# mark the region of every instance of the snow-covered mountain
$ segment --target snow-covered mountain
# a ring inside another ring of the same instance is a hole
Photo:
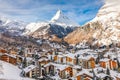
[[[26,30],[25,34],[30,34],[34,32],[40,28],[41,27],[48,25],[48,23],[46,22],[40,22],[36,23],[35,22],[31,23],[26,26]]]
[[[14,36],[19,35],[21,35],[24,31],[26,24],[26,23],[19,21],[17,21],[13,20],[15,21],[5,18],[6,17],[1,17],[0,15],[0,31],[1,33],[8,32],[12,34],[10,35],[16,35]]]
[[[69,33],[73,31],[75,28],[79,26],[78,24],[71,20],[66,16],[61,12],[63,11],[58,10],[54,17],[48,22],[41,22],[31,23],[26,26],[26,32],[23,34],[28,35],[29,35],[36,38],[48,38],[54,35],[55,36],[59,37],[60,38],[64,37],[65,36]]]
[[[120,43],[120,4],[119,6],[120,0],[114,0],[116,1],[110,0],[105,0],[105,4],[99,11],[97,15],[92,21],[92,22],[96,22],[97,21],[101,23],[102,27],[104,30],[101,35],[101,36],[100,40],[97,41],[98,43],[107,44],[105,45],[115,43]],[[99,34],[100,33],[96,32],[93,37],[97,38],[99,35]]]
[[[54,24],[64,25],[71,26],[79,26],[79,24],[69,18],[63,14],[61,10],[58,10],[54,16],[51,20],[50,22]]]
[[[85,41],[93,44],[94,45],[108,45],[113,44],[120,43],[120,4],[119,6],[120,0],[104,0],[104,4],[99,11],[97,15],[94,19],[87,23],[82,27],[76,30],[70,34],[65,38],[65,42],[66,41],[69,43],[74,44],[79,43],[83,41]]]
[[[65,27],[57,24],[52,24],[44,22],[40,22],[42,23],[32,23],[28,24],[26,28],[26,32],[23,34],[37,38],[42,38],[46,39],[47,38],[48,40],[49,37],[54,35],[60,38],[64,37],[65,36],[69,33],[73,31],[75,28],[76,27],[66,26]]]

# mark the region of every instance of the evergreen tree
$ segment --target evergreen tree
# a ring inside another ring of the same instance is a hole
[[[50,59],[52,62],[53,60],[52,55],[51,54]]]
[[[39,55],[37,54],[34,55],[35,60],[38,60],[39,59]]]
[[[23,68],[27,67],[27,61],[26,57],[25,57],[22,63],[22,68]]]
[[[98,64],[100,60],[99,54],[98,57],[97,57],[95,62],[97,63],[95,64]]]
[[[79,58],[78,60],[79,56],[78,54],[76,57],[76,65],[80,64],[79,63]]]
[[[107,67],[106,74],[109,75],[110,75],[110,71]]]
[[[23,55],[24,53],[21,49],[19,52],[19,55]]]
[[[55,51],[55,55],[58,55],[58,53],[59,52]]]

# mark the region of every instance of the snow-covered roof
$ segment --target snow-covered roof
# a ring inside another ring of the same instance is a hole
[[[62,79],[58,76],[53,76],[51,78],[56,80],[60,80]]]
[[[33,58],[27,57],[26,58],[26,59],[28,62],[33,60]]]
[[[110,56],[111,59],[113,59],[117,57],[117,55],[113,52],[108,52],[103,56],[106,57]]]
[[[92,50],[88,49],[83,49],[85,50],[80,50],[75,53],[75,55],[82,55],[86,54],[93,55],[95,57],[96,57],[98,53]]]
[[[110,74],[113,79],[114,77],[114,80],[116,80],[116,78],[115,77],[119,75],[120,75],[120,73],[119,73],[116,71],[110,70]]]
[[[89,51],[93,51],[89,49],[82,49],[84,50],[80,50],[75,53],[76,54],[81,54],[85,53]]]
[[[35,65],[31,65],[27,67],[22,70],[26,72],[24,73],[27,73],[32,70],[36,68],[36,66]]]
[[[43,57],[45,58],[41,58],[37,61],[41,61],[39,62],[44,61],[48,61],[50,59]]]
[[[93,52],[102,52],[106,49],[97,49]]]
[[[100,73],[95,75],[98,77],[103,78],[107,76],[105,73]]]
[[[77,76],[81,75],[86,74],[92,77],[94,75],[88,71],[90,70],[84,69],[83,69],[75,76]]]
[[[105,76],[109,76],[106,74],[106,68],[98,67],[97,67],[93,69],[95,73],[96,76],[102,78],[107,77]],[[110,76],[114,79],[112,80],[116,80],[115,76],[116,78],[118,76],[119,78],[120,74],[120,73],[119,73],[116,71],[110,70]],[[101,73],[101,71],[102,71],[102,72]]]
[[[65,56],[69,57],[73,59],[75,59],[75,54],[71,53],[66,54]]]
[[[59,57],[66,57],[63,55],[56,55]]]
[[[74,65],[73,68],[76,69],[81,69],[82,67],[78,65]]]
[[[6,53],[4,54],[10,57],[15,58],[16,58],[16,55],[12,54],[8,54]]]
[[[35,54],[35,52],[29,52],[26,54]]]
[[[46,67],[52,65],[57,69],[62,70],[63,70],[68,67],[70,66],[68,65],[62,64],[58,64],[50,62],[51,63],[49,63],[43,66]]]
[[[58,54],[63,54],[63,52],[58,52]]]
[[[103,62],[107,62],[111,59],[105,58],[99,60]]]
[[[96,57],[92,55],[89,55],[85,56],[81,55],[77,58],[84,60],[88,60],[92,58],[94,58],[95,60]]]
[[[116,76],[116,77],[120,78],[120,74],[119,72]]]
[[[101,67],[97,67],[95,68],[94,69],[95,73],[98,73],[96,72],[103,70],[107,70],[105,68]]]
[[[110,51],[108,52],[106,52],[105,55],[111,55],[116,54]]]

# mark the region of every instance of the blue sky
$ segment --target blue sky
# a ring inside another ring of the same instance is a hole
[[[87,22],[94,18],[96,15],[98,11],[101,7],[103,5],[103,1],[101,0],[0,0],[0,16],[4,16],[10,18],[10,19],[14,19],[23,21],[28,22],[49,21],[54,15],[58,9],[62,10],[64,14],[68,16],[69,18],[73,19],[81,25],[82,25]]]

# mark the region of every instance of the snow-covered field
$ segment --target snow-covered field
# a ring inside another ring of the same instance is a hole
[[[3,79],[8,80],[32,80],[34,79],[20,77],[21,70],[16,66],[13,65],[2,61],[0,59],[0,80],[5,80]]]

